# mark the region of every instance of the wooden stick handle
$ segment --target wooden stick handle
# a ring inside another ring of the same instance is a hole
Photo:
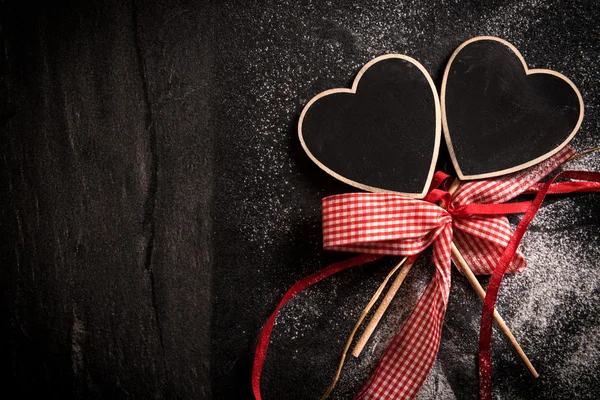
[[[502,332],[514,349],[517,355],[523,364],[534,378],[538,378],[539,375],[524,352],[514,336],[501,317],[495,309],[493,315],[494,320]],[[484,301],[486,293],[474,274],[469,267],[454,243],[452,243],[452,255],[453,255],[458,267],[465,276],[482,301]]]
[[[396,272],[408,259],[408,257],[404,257],[388,274],[368,303],[366,307],[363,310],[358,320],[350,334],[347,340],[334,378],[327,390],[321,398],[321,400],[327,399],[337,383],[344,365],[347,353],[352,343],[354,336],[373,306],[379,298],[388,282]]]
[[[353,349],[352,354],[354,357],[358,357],[361,353],[364,347],[370,338],[388,307],[412,266],[411,262],[407,261],[393,282],[385,296],[382,300],[376,311]]]

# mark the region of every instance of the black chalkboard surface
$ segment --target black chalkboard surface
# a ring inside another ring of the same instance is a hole
[[[476,179],[501,175],[529,167],[553,155],[568,143],[578,130],[583,118],[583,100],[578,90],[570,80],[558,72],[544,69],[528,69],[522,56],[514,46],[507,41],[494,37],[483,36],[470,39],[459,46],[450,59],[444,75],[441,92],[442,114],[445,138],[458,176],[462,179]]]
[[[432,178],[438,153],[441,132],[439,99],[434,85],[424,66],[408,56],[391,54],[378,57],[366,64],[358,74],[351,89],[330,89],[319,94],[309,101],[301,114],[298,127],[300,140],[304,149],[314,162],[332,176],[358,188],[378,192],[393,191],[416,197],[424,197]]]

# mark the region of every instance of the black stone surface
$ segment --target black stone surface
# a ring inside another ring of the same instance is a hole
[[[362,64],[383,53],[407,53],[427,67],[439,87],[447,58],[460,43],[473,36],[487,34],[505,38],[518,47],[531,67],[553,68],[571,78],[581,90],[587,110],[581,131],[572,143],[579,151],[599,144],[598,27],[600,8],[597,2],[461,1],[423,1],[291,2],[228,2],[144,1],[75,2],[58,6],[0,3],[0,140],[2,199],[0,213],[2,265],[0,276],[2,306],[0,397],[5,398],[154,398],[249,399],[252,353],[262,325],[288,287],[302,277],[349,255],[326,253],[320,249],[320,198],[351,190],[313,165],[297,143],[296,124],[302,106],[315,94],[332,87],[347,87]],[[597,398],[600,391],[599,212],[598,195],[579,195],[550,201],[536,218],[521,247],[530,263],[526,273],[506,278],[498,308],[540,372],[538,381],[530,379],[499,336],[494,347],[494,395],[503,399],[552,399]],[[331,379],[347,333],[394,259],[353,269],[309,290],[281,311],[266,364],[263,385],[264,399],[318,399]],[[477,398],[476,353],[480,303],[462,277],[455,274],[438,360],[419,396],[423,399]],[[350,399],[375,365],[388,340],[397,331],[433,271],[428,253],[416,264],[362,358],[350,361],[332,398]],[[572,167],[600,170],[598,156],[589,156]]]

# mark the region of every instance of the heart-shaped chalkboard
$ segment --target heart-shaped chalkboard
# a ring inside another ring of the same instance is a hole
[[[442,117],[445,138],[458,176],[462,179],[476,179],[496,176],[520,170],[540,162],[556,153],[569,142],[579,128],[583,117],[583,101],[579,92],[573,83],[559,72],[543,69],[529,69],[519,51],[510,43],[497,37],[475,37],[462,44],[451,57],[444,74],[441,93]]]
[[[440,106],[436,89],[429,75],[423,66],[412,58],[402,55],[383,55],[369,62],[360,71],[355,79],[351,89],[332,89],[321,93],[311,99],[302,111],[298,128],[301,143],[310,158],[321,168],[336,178],[361,189],[377,192],[397,192],[414,197],[421,197],[425,195],[432,178],[438,153],[441,130]]]

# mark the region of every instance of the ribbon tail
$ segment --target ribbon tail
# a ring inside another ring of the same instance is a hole
[[[442,327],[446,309],[450,287],[450,253],[452,238],[452,231],[449,225],[434,243],[434,262],[436,266],[436,271],[433,278],[427,286],[410,316],[388,347],[376,369],[354,400],[395,400],[414,399],[430,371],[436,358],[439,347]]]
[[[499,290],[503,277],[507,270],[529,225],[540,208],[546,195],[552,192],[553,188],[557,188],[562,193],[578,192],[582,191],[593,192],[598,191],[598,184],[600,180],[600,173],[584,171],[565,171],[556,175],[549,181],[536,188],[537,194],[515,231],[503,253],[497,266],[494,270],[487,289],[480,326],[479,353],[480,395],[481,400],[491,400],[492,396],[491,369],[491,356],[493,311],[495,307]],[[574,179],[585,180],[585,182],[575,182],[568,185],[554,184],[555,180],[562,177]]]
[[[380,255],[373,255],[363,254],[348,260],[332,264],[322,270],[299,281],[288,290],[263,328],[259,339],[255,354],[252,372],[252,388],[256,400],[261,400],[260,387],[261,375],[274,323],[280,309],[291,299],[304,290],[336,273],[340,272],[348,268],[368,263],[384,257]]]

